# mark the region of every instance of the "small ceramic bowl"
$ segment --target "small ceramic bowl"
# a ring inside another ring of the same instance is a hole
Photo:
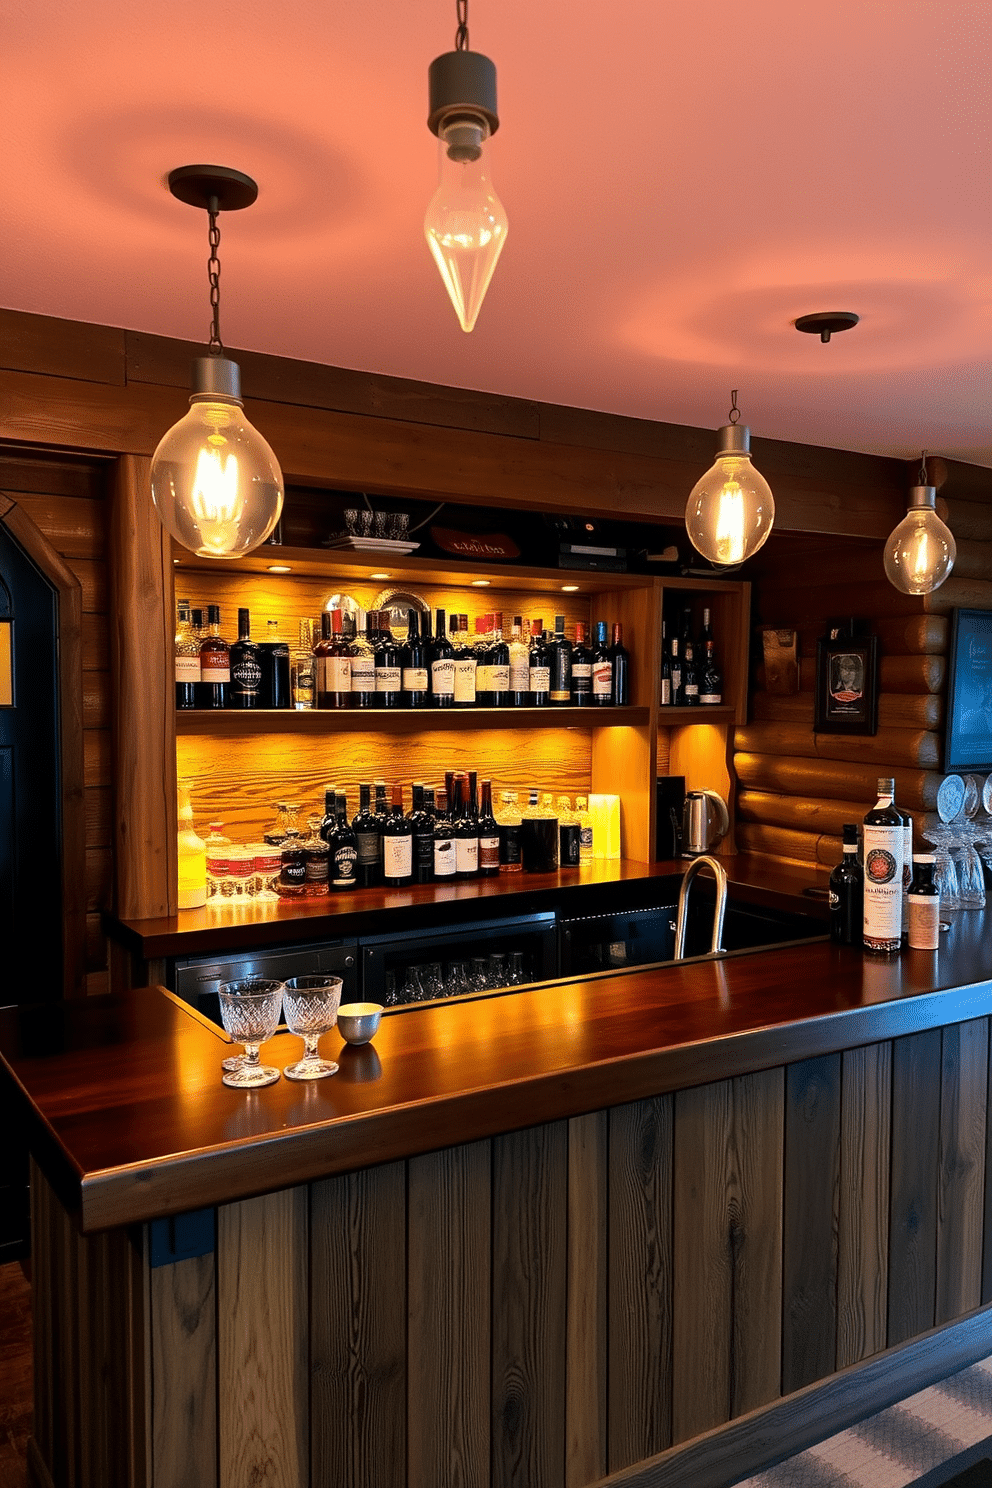
[[[369,1002],[349,1004],[339,1007],[336,1027],[347,1042],[354,1045],[366,1044],[373,1038],[378,1029],[383,1010],[381,1005]]]

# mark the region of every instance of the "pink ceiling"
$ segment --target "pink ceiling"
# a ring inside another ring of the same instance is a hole
[[[5,56],[0,301],[15,308],[199,339],[207,328],[205,217],[170,198],[163,179],[173,166],[203,160],[248,170],[261,185],[255,208],[223,218],[223,332],[229,344],[316,361],[705,427],[723,423],[732,386],[756,434],[909,457],[922,447],[992,466],[992,20],[988,0],[697,0],[691,5],[648,0],[470,0],[471,43],[498,64],[502,127],[493,143],[495,184],[510,216],[509,240],[473,335],[461,333],[422,238],[422,215],[435,184],[435,144],[426,127],[426,64],[453,43],[455,0],[244,0],[205,7],[201,0],[7,0],[0,29]],[[804,312],[840,308],[859,312],[862,324],[826,347],[789,324]]]

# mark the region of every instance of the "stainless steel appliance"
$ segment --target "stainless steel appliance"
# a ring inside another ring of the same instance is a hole
[[[697,790],[686,793],[683,811],[682,856],[695,856],[708,853],[725,837],[729,829],[729,815],[726,803],[717,792],[710,790]]]
[[[343,983],[342,1002],[353,1001],[359,996],[357,941],[338,941],[218,957],[176,959],[169,980],[170,988],[205,1016],[220,1025],[218,987],[222,982],[247,977],[258,977],[282,980],[291,976],[322,972],[341,976]]]
[[[452,962],[471,963],[472,958],[484,958],[488,966],[490,956],[502,956],[508,970],[513,956],[517,955],[526,983],[556,977],[558,969],[557,925],[554,911],[469,924],[442,931],[428,930],[363,938],[360,945],[363,999],[389,1006],[410,1002],[434,1000],[438,993],[417,992],[417,983],[423,984],[423,971],[430,965],[440,966],[444,988],[440,995],[447,996]],[[416,979],[407,976],[412,967],[419,971]]]

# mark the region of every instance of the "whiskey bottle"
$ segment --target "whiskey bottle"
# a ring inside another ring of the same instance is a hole
[[[314,706],[314,666],[312,624],[309,618],[300,620],[298,645],[290,653],[290,686],[291,704],[294,710],[311,710]]]
[[[208,634],[201,643],[200,652],[201,680],[198,691],[199,707],[226,708],[230,681],[230,659],[228,643],[222,638],[220,630],[221,614],[219,605],[209,604],[208,609]]]
[[[581,826],[577,812],[573,810],[568,795],[559,795],[557,803],[557,811],[559,827],[559,863],[561,867],[578,867],[581,860]]]
[[[190,605],[188,600],[179,600],[177,606],[177,627],[174,644],[175,664],[175,707],[182,709],[191,709],[197,706],[197,687],[201,680],[200,644],[192,629]]]
[[[265,639],[259,643],[258,647],[261,676],[259,691],[259,706],[266,708],[288,708],[290,704],[290,653],[288,644],[279,635],[278,621],[270,619],[266,625]]]
[[[561,707],[570,706],[572,698],[572,649],[565,634],[565,616],[556,614],[554,638],[551,643],[549,660],[550,672],[550,695],[549,699],[551,706]]]
[[[593,656],[593,670],[592,703],[597,706],[613,706],[613,666],[612,653],[607,638],[607,622],[599,621],[596,626],[596,635]]]
[[[228,695],[228,705],[235,708],[252,709],[260,707],[260,687],[262,674],[258,647],[250,638],[250,611],[246,608],[240,608],[238,612],[239,639],[230,647],[230,683]]]
[[[482,780],[482,801],[477,823],[478,839],[478,871],[480,877],[496,876],[500,870],[500,837],[499,828],[493,813],[491,780]]]
[[[435,635],[428,652],[430,676],[429,680],[430,704],[435,707],[448,708],[455,706],[455,672],[454,649],[445,631],[445,611],[439,608],[436,613]]]
[[[689,640],[685,642],[685,651],[682,669],[682,690],[684,706],[698,706],[700,698],[700,687],[695,662],[693,641]]]
[[[612,674],[612,701],[615,706],[627,706],[629,702],[630,672],[630,660],[629,653],[623,644],[622,624],[615,622],[612,631],[613,637],[611,650]]]
[[[371,887],[379,882],[381,874],[382,842],[382,820],[371,810],[371,796],[372,788],[369,783],[361,783],[360,788],[360,801],[359,810],[351,823],[356,840],[356,882],[359,887]]]
[[[713,706],[721,704],[723,697],[723,679],[715,661],[713,638],[705,639],[705,659],[700,684],[699,701],[701,705]],[[704,615],[708,616],[709,611],[704,611]]]
[[[349,644],[351,664],[351,705],[356,708],[365,709],[374,707],[376,698],[374,646],[373,642],[374,618],[372,614],[359,612],[359,618],[364,621]]]
[[[404,817],[402,786],[394,785],[392,789],[392,810],[383,827],[383,881],[386,886],[395,887],[408,885],[413,882],[413,858],[412,853],[413,837],[412,824]]]
[[[864,818],[864,896],[863,941],[865,950],[878,954],[891,954],[900,950],[902,910],[904,831],[901,815],[894,805],[894,782],[892,778],[880,777],[878,783],[878,801]]]
[[[858,859],[858,836],[856,824],[843,824],[843,860],[831,872],[828,889],[831,939],[837,944],[860,945],[863,932],[863,876]]]
[[[503,791],[497,819],[499,830],[500,873],[519,873],[523,870],[521,840],[521,832],[522,818],[516,792]]]
[[[401,651],[401,705],[408,708],[418,708],[427,706],[429,691],[427,644],[420,634],[420,617],[418,611],[410,609],[408,613],[408,633],[407,640]]]
[[[594,849],[592,819],[588,807],[586,796],[577,796],[575,808],[580,827],[580,863],[590,862],[594,856]]]
[[[576,638],[571,657],[571,701],[573,706],[586,706],[591,704],[592,682],[592,653],[586,645],[586,625],[579,621],[576,625]]]

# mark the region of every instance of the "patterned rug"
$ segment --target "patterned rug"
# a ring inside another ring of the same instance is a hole
[[[984,1360],[912,1396],[768,1470],[746,1479],[738,1488],[952,1488],[992,1488],[992,1464],[980,1460],[992,1457],[992,1358]]]

